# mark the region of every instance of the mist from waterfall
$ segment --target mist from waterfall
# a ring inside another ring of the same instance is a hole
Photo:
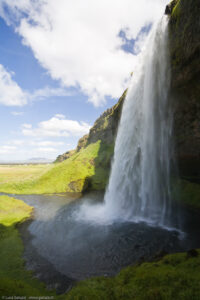
[[[137,221],[144,221],[152,224],[164,226],[171,226],[171,207],[170,182],[171,160],[173,153],[172,131],[173,117],[169,94],[170,78],[170,69],[168,53],[168,21],[165,15],[153,28],[147,42],[144,50],[138,59],[138,66],[134,70],[131,83],[124,103],[116,140],[115,145],[114,155],[109,182],[104,199],[104,204],[99,206],[99,208],[82,207],[81,212],[83,218],[89,218],[95,220],[106,220],[121,219]]]

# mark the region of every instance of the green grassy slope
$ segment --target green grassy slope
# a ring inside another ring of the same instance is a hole
[[[31,216],[32,211],[32,207],[28,206],[24,202],[10,197],[4,196],[0,196],[0,297],[17,296],[44,296],[46,295],[55,296],[55,292],[50,292],[46,290],[44,285],[34,278],[33,277],[30,271],[25,270],[24,265],[24,260],[22,259],[23,251],[23,245],[18,231],[16,225],[24,221]]]
[[[6,183],[0,183],[0,192],[23,194],[38,194],[53,193],[76,192],[82,192],[87,189],[96,190],[104,189],[108,180],[109,172],[109,167],[110,158],[113,153],[113,144],[103,144],[100,140],[95,143],[90,144],[73,155],[68,159],[60,163],[57,163],[38,178],[29,180]]]

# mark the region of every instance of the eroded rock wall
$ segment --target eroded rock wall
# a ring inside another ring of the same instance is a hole
[[[166,12],[170,15],[169,20],[169,31],[170,51],[172,74],[172,99],[175,106],[174,127],[176,150],[177,157],[179,166],[180,176],[189,180],[200,181],[200,0],[175,0],[170,3]]]

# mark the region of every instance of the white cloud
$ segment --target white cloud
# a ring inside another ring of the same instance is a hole
[[[67,97],[71,95],[71,93],[64,88],[51,88],[47,86],[45,88],[39,89],[35,91],[31,94],[27,94],[27,96],[31,101],[42,100],[46,98],[54,97],[62,97],[67,96]]]
[[[0,64],[0,104],[2,104],[8,106],[22,106],[26,104],[27,104],[27,100],[26,95],[16,82],[12,79],[12,73],[7,71],[4,67],[4,66]]]
[[[11,114],[15,116],[20,116],[24,114],[24,112],[20,112],[12,111]]]
[[[10,143],[8,144],[17,145],[15,146],[20,146],[24,144],[26,142],[23,140],[13,140],[8,142]]]
[[[43,147],[44,145],[44,147],[49,146],[61,146],[66,144],[64,142],[52,141],[47,141],[43,140],[45,141],[34,141],[30,142],[31,145],[35,145]]]
[[[23,139],[14,139],[5,141],[4,144],[0,145],[0,160],[9,161],[14,161],[17,159],[16,158],[20,160],[26,160],[30,158],[31,157],[42,157],[40,156],[50,159],[54,159],[60,154],[67,150],[70,145],[70,144],[60,140],[48,140],[36,137],[27,137]]]
[[[32,128],[32,124],[23,124],[22,127],[22,131],[23,135],[27,136],[40,137],[62,137],[77,136],[81,136],[87,133],[88,133],[89,129],[90,129],[90,125],[84,122],[80,122],[63,118],[65,116],[57,114],[49,120],[40,122],[36,128]]]
[[[46,153],[49,152],[57,152],[58,150],[54,148],[48,147],[41,148],[43,147],[35,149],[36,152]]]
[[[54,116],[60,119],[65,119],[65,116],[62,114],[57,114]]]
[[[54,147],[63,146],[63,145],[67,146],[69,145],[61,141],[57,141],[43,140],[24,140],[14,140],[16,139],[12,140],[6,141],[6,144],[9,146],[0,146],[4,148],[7,147],[9,148],[7,149],[16,149],[16,146],[23,146],[21,145],[28,147],[36,146],[39,147],[50,147],[48,146]],[[28,125],[27,123],[26,125]],[[23,125],[22,126],[23,128]]]
[[[99,1],[95,0],[77,0],[71,1],[61,0],[57,1],[53,0],[40,0],[36,1],[26,0],[2,0],[0,6],[0,14],[9,22],[18,20],[18,25],[16,29],[23,38],[23,43],[31,48],[35,56],[43,67],[48,70],[49,74],[55,79],[60,79],[63,85],[67,87],[71,86],[78,87],[89,96],[89,100],[96,106],[102,104],[105,100],[105,96],[119,97],[126,85],[127,80],[134,67],[135,60],[135,56],[122,50],[123,39],[118,36],[121,29],[126,33],[127,38],[136,38],[142,27],[156,20],[164,13],[164,9],[169,0],[103,0]],[[2,9],[5,4],[9,7],[10,11]]]
[[[7,106],[23,106],[33,101],[43,100],[47,98],[54,97],[62,97],[67,96],[67,97],[71,95],[71,93],[64,88],[60,87],[61,88],[51,88],[47,86],[41,89],[35,90],[34,92],[30,93],[22,89],[13,78],[14,73],[10,71],[10,72],[6,70],[4,66],[0,64],[0,104]],[[13,114],[11,115],[18,116],[23,115],[23,112],[20,112],[14,111],[10,113]]]
[[[17,148],[15,146],[3,145],[4,146],[0,146],[0,154],[7,154],[14,153],[15,152]]]

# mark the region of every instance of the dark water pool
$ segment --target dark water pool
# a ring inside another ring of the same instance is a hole
[[[167,230],[163,228],[155,227],[150,226],[144,223],[124,222],[116,222],[109,224],[101,224],[77,218],[77,213],[81,204],[92,199],[93,204],[102,201],[104,195],[95,193],[87,195],[80,199],[75,200],[66,196],[61,196],[21,195],[16,197],[35,207],[34,220],[26,224],[21,227],[21,232],[25,247],[24,257],[26,262],[26,267],[34,271],[35,276],[46,283],[49,288],[56,288],[59,293],[64,292],[69,289],[74,282],[88,277],[100,275],[107,276],[113,275],[118,272],[121,268],[139,261],[150,260],[164,252],[170,253],[187,250],[193,248],[200,247],[199,224],[200,225],[199,215],[197,214],[182,211],[182,228],[183,234],[175,230]]]

